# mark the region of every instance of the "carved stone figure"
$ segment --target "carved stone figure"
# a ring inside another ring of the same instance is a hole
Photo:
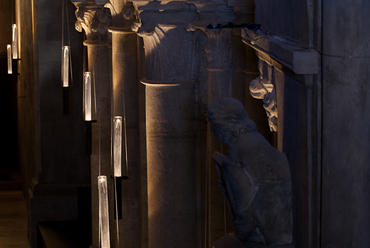
[[[268,245],[284,245],[292,243],[292,192],[290,171],[286,156],[271,146],[262,135],[257,132],[255,123],[248,118],[243,105],[238,100],[231,98],[222,98],[211,103],[208,107],[208,115],[212,131],[220,142],[229,145],[229,153],[228,158],[215,151],[214,156],[220,177],[219,181],[221,189],[230,209],[237,235],[245,244],[256,243]]]

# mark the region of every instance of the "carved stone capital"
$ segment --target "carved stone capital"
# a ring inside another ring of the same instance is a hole
[[[184,26],[170,25],[157,25],[148,29],[139,29],[137,34],[142,36],[144,41],[146,66],[147,72],[147,78],[150,80],[185,80],[194,79],[197,69],[195,63],[197,55],[196,50],[196,36],[192,32],[187,32]]]
[[[134,22],[136,14],[136,11],[132,3],[133,2],[121,1],[114,1],[114,3],[108,2],[104,5],[104,7],[109,8],[112,16],[112,25],[117,28],[130,28],[130,27],[133,21]]]
[[[187,23],[198,18],[198,14],[194,6],[187,3],[183,1],[168,1],[164,2],[158,1],[140,1],[134,0],[133,3],[137,17],[137,19],[133,26],[133,30],[140,35],[150,35],[153,31],[158,25],[167,26],[165,25],[179,26],[183,26]]]
[[[87,35],[87,40],[101,40],[106,41],[107,37],[108,29],[111,24],[111,17],[110,10],[102,5],[98,5],[93,2],[87,1],[89,2],[78,3],[74,2],[76,9],[75,13],[77,20],[75,24],[76,30],[80,32],[85,31],[86,37]]]

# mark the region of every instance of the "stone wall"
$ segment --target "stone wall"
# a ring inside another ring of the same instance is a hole
[[[323,110],[322,177],[322,247],[369,247],[370,239],[368,235],[370,229],[369,220],[370,197],[368,193],[369,185],[367,178],[370,172],[369,163],[369,117],[368,113],[370,105],[367,99],[370,88],[367,82],[369,73],[369,61],[370,47],[367,41],[370,37],[366,29],[370,22],[370,18],[367,14],[370,8],[370,3],[366,1],[336,1],[324,0],[323,5],[323,54],[322,58],[323,82],[323,101],[322,106]]]
[[[85,134],[82,112],[82,35],[73,31],[75,21],[73,5],[68,2],[69,22],[65,24],[65,30],[69,24],[73,66],[73,87],[69,92],[69,115],[63,115],[63,90],[61,85],[60,62],[62,42],[62,21],[61,2],[39,1],[22,1],[19,7],[21,38],[21,58],[19,62],[18,104],[19,142],[20,163],[23,179],[23,185],[28,203],[29,223],[29,235],[31,246],[35,248],[37,240],[37,222],[42,221],[69,220],[77,219],[77,188],[88,185],[90,181],[90,171],[85,153]]]

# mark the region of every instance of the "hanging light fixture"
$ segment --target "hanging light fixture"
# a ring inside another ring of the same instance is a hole
[[[12,58],[14,59],[18,59],[18,41],[17,32],[17,28],[16,24],[13,24],[12,27]]]
[[[73,86],[72,62],[71,57],[71,50],[70,41],[69,26],[68,9],[67,2],[68,1],[64,0],[62,2],[62,40],[61,69],[61,82],[63,89],[63,109],[64,115],[68,115],[69,105],[69,88]],[[65,26],[65,17],[66,15],[67,35],[67,41],[65,42],[64,34],[65,32],[64,26]]]
[[[63,46],[62,49],[62,61],[61,66],[62,66],[61,70],[62,82],[62,86],[65,87],[69,87],[69,75],[70,57],[70,47],[68,46]]]
[[[7,60],[8,70],[8,74],[12,74],[12,57],[11,44],[8,44],[7,47]]]
[[[85,121],[92,121],[92,81],[92,77],[91,72],[85,72],[83,82],[84,80],[84,105]]]
[[[96,122],[96,120],[93,120],[93,89],[92,73],[90,72],[85,72],[84,75],[83,80],[84,88],[83,92],[84,100],[83,99],[84,118],[86,126],[86,154],[91,156],[92,152],[92,123]]]
[[[114,172],[114,176],[117,177],[121,177],[122,173],[121,174],[122,154],[122,117],[120,116],[115,116],[113,122],[113,126],[114,130],[113,135],[113,152]]]
[[[109,214],[108,199],[107,178],[105,175],[99,175],[98,178],[99,210],[99,232],[101,243],[101,248],[110,248],[110,241],[109,220]]]

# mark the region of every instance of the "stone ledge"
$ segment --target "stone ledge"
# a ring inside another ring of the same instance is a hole
[[[318,74],[320,71],[320,53],[312,49],[305,49],[278,37],[274,37],[266,35],[260,31],[254,31],[246,29],[242,29],[242,36],[243,42],[250,46],[257,51],[265,53],[271,57],[271,58],[296,74],[300,75],[305,74]]]

